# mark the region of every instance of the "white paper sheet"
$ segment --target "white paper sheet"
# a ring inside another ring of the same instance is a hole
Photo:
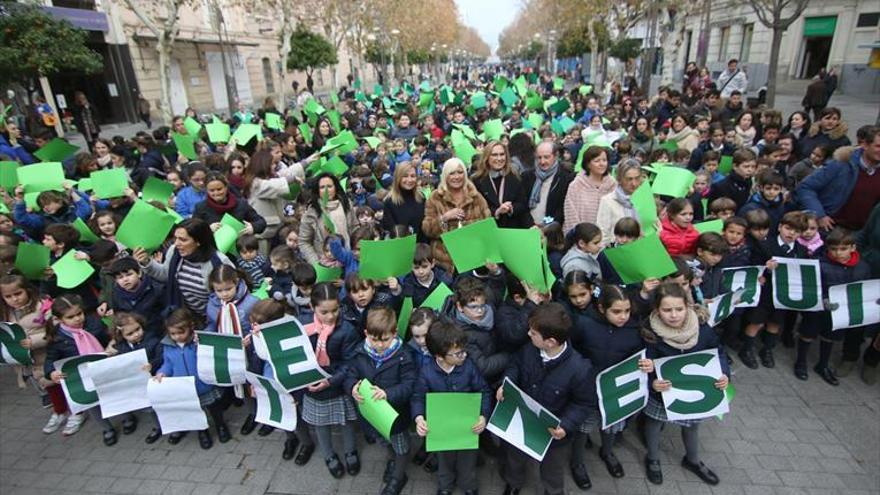
[[[182,431],[196,431],[203,430],[208,428],[207,418],[200,406],[195,386],[195,378],[191,376],[185,377],[164,377],[161,382],[151,379],[147,385],[147,396],[158,418],[162,433],[167,434]]]
[[[89,363],[88,372],[98,394],[102,415],[104,419],[124,413],[146,408],[150,406],[146,393],[146,387],[150,377],[150,373],[143,369],[148,362],[145,348],[132,352]]]

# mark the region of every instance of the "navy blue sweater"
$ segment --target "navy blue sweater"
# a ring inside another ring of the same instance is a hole
[[[388,402],[400,414],[392,427],[392,433],[398,433],[407,429],[410,423],[409,405],[418,374],[414,363],[404,345],[403,345],[389,358],[377,367],[375,362],[367,353],[361,345],[354,358],[348,363],[344,385],[344,389],[348,395],[359,380],[366,379],[375,386],[385,391]]]
[[[431,393],[453,392],[468,393],[481,393],[481,403],[480,414],[488,420],[491,413],[491,406],[492,392],[480,373],[476,366],[470,358],[466,358],[463,364],[454,368],[451,372],[447,373],[432,359],[424,364],[419,374],[410,404],[412,419],[426,414],[426,394]]]

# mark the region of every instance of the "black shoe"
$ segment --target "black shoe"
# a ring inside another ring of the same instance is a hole
[[[818,364],[814,369],[815,372],[820,375],[821,378],[829,384],[833,386],[839,386],[839,381],[831,369],[827,367],[820,367]]]
[[[138,425],[138,421],[136,417],[131,417],[123,421],[122,426],[122,430],[123,434],[127,435],[132,433],[136,430]]]
[[[335,454],[324,460],[330,473],[333,478],[339,479],[343,477],[345,472],[345,469],[336,454]]]
[[[682,460],[681,466],[695,474],[702,480],[709,485],[716,485],[719,483],[719,479],[715,473],[705,465],[702,461],[697,464],[691,463],[686,456]]]
[[[240,434],[244,436],[248,435],[253,432],[256,427],[255,417],[252,415],[248,415],[245,420],[240,430]]]
[[[763,348],[759,353],[760,361],[762,365],[766,368],[771,368],[771,369],[775,367],[775,361],[772,349]]]
[[[257,432],[258,436],[263,437],[270,435],[275,429],[274,427],[267,425],[261,425],[261,426]]]
[[[170,434],[168,439],[168,443],[172,445],[178,444],[186,434],[186,432],[175,432]]]
[[[346,472],[351,476],[356,476],[360,472],[361,466],[359,456],[357,451],[351,451],[353,452],[346,453],[345,456]]]
[[[514,488],[510,485],[506,483],[503,493],[503,495],[517,495],[521,492],[519,488]]]
[[[622,465],[613,453],[609,452],[608,456],[600,454],[600,459],[604,462],[609,473],[612,477],[616,478],[620,478],[624,476],[624,471]]]
[[[435,473],[439,469],[438,460],[435,454],[431,453],[430,452],[423,466],[424,470],[429,473]]]
[[[295,437],[286,440],[284,444],[284,448],[282,454],[282,460],[289,460],[293,458],[296,452],[296,450],[299,444],[299,439]]]
[[[381,493],[381,495],[399,495],[405,486],[408,481],[408,478],[405,473],[402,479],[392,478],[387,482],[384,488]]]
[[[429,454],[426,450],[422,447],[413,457],[412,461],[418,465],[423,465],[427,459]]]
[[[807,370],[806,365],[795,364],[794,369],[794,376],[800,380],[804,381],[808,380],[808,374]]]
[[[656,485],[659,485],[663,483],[663,478],[659,460],[652,460],[646,457],[645,460],[646,472],[646,476],[649,482]]]
[[[224,443],[228,442],[231,438],[230,432],[226,424],[216,425],[216,428],[219,442]]]
[[[300,450],[295,457],[294,462],[297,466],[302,466],[308,463],[315,449],[315,444],[305,444]]]
[[[211,448],[213,445],[213,441],[211,436],[209,430],[200,430],[198,434],[199,443],[201,448],[206,450]]]
[[[103,432],[103,443],[107,446],[112,446],[116,444],[118,439],[116,429],[110,429]]]
[[[737,355],[745,366],[751,369],[758,369],[759,365],[756,356],[752,350],[740,350]]]
[[[145,442],[148,444],[152,444],[156,442],[162,435],[161,429],[157,428],[153,428],[149,435],[145,438]]]
[[[585,465],[581,463],[580,464],[572,465],[571,468],[572,477],[575,483],[579,488],[583,490],[587,490],[591,488],[592,484]]]
[[[392,476],[396,466],[396,461],[392,458],[387,460],[385,469],[383,475],[383,482],[387,484],[392,480],[393,476]]]

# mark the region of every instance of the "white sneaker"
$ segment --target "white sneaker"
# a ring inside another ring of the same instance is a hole
[[[46,424],[42,430],[44,434],[49,434],[53,433],[59,429],[64,421],[68,416],[65,414],[61,414],[53,413]]]
[[[69,417],[65,426],[61,433],[65,436],[69,436],[73,435],[79,431],[84,421],[86,420],[87,416],[82,413],[74,414]]]

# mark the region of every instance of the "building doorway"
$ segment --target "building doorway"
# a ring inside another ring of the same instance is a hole
[[[830,36],[816,37],[806,38],[803,58],[802,60],[800,78],[809,79],[816,75],[821,69],[826,67],[830,53],[833,37]]]

